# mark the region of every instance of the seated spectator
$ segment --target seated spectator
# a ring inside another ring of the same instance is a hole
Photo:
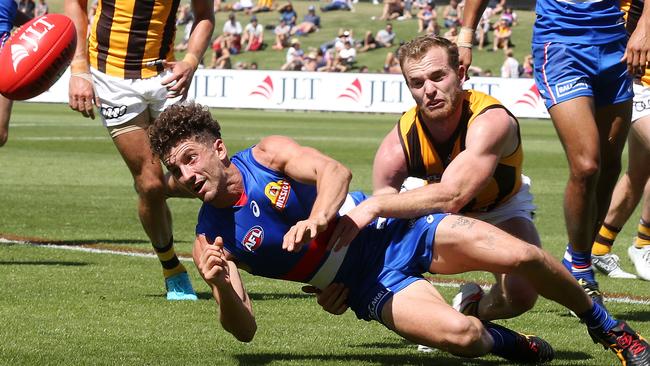
[[[275,42],[272,48],[278,50],[280,50],[284,48],[288,45],[288,41],[290,36],[290,32],[291,28],[286,22],[285,20],[281,20],[279,24],[275,27],[274,31],[275,37]]]
[[[286,60],[285,64],[281,66],[281,70],[286,71],[297,71],[302,69],[303,63],[303,59],[304,51],[301,49],[300,42],[297,38],[292,38],[290,44],[290,46],[287,51],[286,56]]]
[[[458,26],[453,26],[447,30],[443,36],[447,39],[453,43],[456,43],[458,35]]]
[[[190,35],[194,19],[190,4],[186,4],[178,8],[178,13],[176,23],[176,27],[184,26],[183,39],[174,47],[175,51],[183,51],[187,49],[188,44]]]
[[[250,23],[245,26],[242,38],[242,45],[246,51],[257,51],[263,48],[264,34],[264,28],[258,21],[257,17],[254,14],[251,18]]]
[[[510,27],[517,25],[517,14],[514,12],[512,7],[506,7],[504,11],[501,15],[500,19],[504,19]]]
[[[444,24],[445,28],[451,28],[455,26],[460,26],[460,10],[458,6],[458,0],[450,0],[450,2],[445,8],[443,14]]]
[[[371,49],[386,47],[391,47],[395,38],[395,34],[393,30],[392,24],[388,23],[385,28],[378,31],[374,38],[370,31],[367,32],[363,42],[363,47],[360,48],[359,52],[365,52]]]
[[[492,14],[497,15],[501,14],[504,10],[506,6],[506,0],[489,0],[487,5],[487,9],[488,8],[491,10]]]
[[[493,45],[492,51],[496,51],[500,48],[507,49],[509,48],[511,33],[511,27],[507,26],[507,21],[504,19],[502,19],[494,26]]]
[[[319,67],[318,62],[318,55],[317,51],[313,50],[315,51],[311,51],[306,55],[304,56],[303,63],[302,71],[317,71],[318,67]]]
[[[532,55],[528,54],[524,58],[521,69],[521,73],[520,77],[527,78],[532,78],[533,76],[533,59]]]
[[[334,60],[331,71],[345,72],[352,68],[353,65],[356,60],[356,49],[352,45],[350,41],[346,41],[343,48],[338,52]]]
[[[359,67],[359,71],[357,72],[362,73],[369,73],[369,69],[368,66],[364,65],[363,65]]]
[[[402,73],[400,64],[398,59],[396,53],[390,52],[388,52],[386,56],[384,65],[383,69],[384,73],[396,74],[400,74]]]
[[[475,35],[477,39],[478,49],[482,50],[487,43],[489,43],[489,34],[492,27],[490,22],[490,18],[493,11],[489,8],[486,8],[483,13],[479,21]]]
[[[350,40],[354,45],[354,41],[349,30],[344,30],[340,28],[338,32],[338,36],[332,40],[321,44],[319,48],[321,49],[323,53],[332,48],[333,48],[337,51],[343,48],[344,42]]]
[[[214,53],[211,65],[210,67],[216,69],[232,69],[231,59],[231,55],[230,51],[226,48],[221,48],[221,47],[214,49],[213,46]]]
[[[217,45],[213,47],[227,48],[231,54],[236,54],[240,52],[241,48],[241,37],[243,30],[240,22],[235,19],[235,13],[231,12],[228,17],[228,20],[224,24],[222,30],[222,34],[218,36],[214,43]]]
[[[506,49],[504,53],[505,55],[505,59],[501,67],[501,78],[519,78],[519,62],[513,57],[513,53],[511,49]]]
[[[229,10],[236,11],[244,11],[244,13],[248,15],[252,12],[253,5],[252,0],[238,0],[237,2],[233,3],[231,9],[227,9]]]
[[[35,13],[35,2],[32,0],[20,0],[18,4],[18,10],[25,14],[28,18],[33,18]],[[11,0],[9,1],[14,1],[15,0]]]
[[[297,14],[295,11],[291,2],[289,2],[280,8],[278,10],[280,14],[280,20],[284,20],[290,27],[292,27],[296,25],[297,18]]]
[[[258,0],[258,1],[257,5],[252,8],[251,11],[253,13],[264,12],[268,12],[274,10],[276,5],[274,0]]]
[[[437,14],[435,10],[428,4],[417,13],[418,25],[418,32],[426,32],[427,34],[431,34],[438,35],[440,32],[439,26],[437,22]]]
[[[316,9],[314,5],[310,5],[308,8],[308,13],[304,17],[302,22],[291,29],[291,34],[293,35],[300,36],[317,31],[320,27],[320,16],[315,14]]]
[[[249,68],[248,64],[246,62],[240,61],[236,63],[234,69],[239,70],[245,70]]]
[[[45,0],[39,0],[38,4],[36,4],[34,12],[34,16],[37,17],[48,14],[49,13],[49,9],[47,4]]]
[[[249,67],[250,70],[258,70],[258,66],[257,62],[251,62],[250,66]]]
[[[412,6],[412,8],[416,10],[417,11],[419,11],[423,9],[428,5],[433,9],[435,10],[436,9],[436,5],[434,0],[414,0]]]
[[[381,17],[379,18],[382,20],[393,20],[398,18],[404,15],[404,4],[402,0],[384,0],[384,5]]]
[[[337,10],[345,10],[349,11],[353,9],[352,1],[350,0],[330,0],[330,3],[320,8],[322,12],[332,11]]]

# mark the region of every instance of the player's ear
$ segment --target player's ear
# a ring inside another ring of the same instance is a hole
[[[213,150],[221,160],[226,159],[227,159],[227,149],[222,139],[221,138],[217,138],[213,144],[212,148]]]
[[[466,78],[466,67],[463,65],[459,65],[457,73],[458,74],[459,82],[459,86],[462,87]]]

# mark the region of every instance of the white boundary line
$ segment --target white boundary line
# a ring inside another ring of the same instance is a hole
[[[10,240],[5,238],[0,237],[0,244],[17,244],[42,247],[46,248],[70,250],[90,253],[109,254],[127,256],[158,259],[156,255],[152,253],[129,252],[106,249],[93,248],[77,246],[72,246],[49,244],[42,244],[23,241]],[[650,300],[642,300],[625,297],[605,297],[605,302],[619,303],[637,305],[650,305]],[[435,286],[451,288],[452,287],[457,287],[463,282],[459,281],[441,282],[433,281],[429,281]],[[178,256],[180,260],[188,262],[193,260],[191,258]],[[486,290],[489,288],[485,286],[481,286]]]

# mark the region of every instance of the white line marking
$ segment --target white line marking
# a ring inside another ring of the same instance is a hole
[[[72,246],[49,244],[41,244],[22,241],[11,240],[0,237],[0,244],[18,244],[42,247],[47,248],[68,250],[85,252],[89,253],[108,254],[127,256],[149,258],[157,259],[156,255],[152,253],[131,252],[103,249],[76,246]],[[625,297],[610,297],[605,298],[605,302],[619,303],[637,305],[650,305],[650,300],[642,300]],[[461,281],[440,282],[434,281],[429,281],[435,286],[448,288],[457,287],[463,282]],[[178,256],[180,260],[189,262],[193,260],[191,258]],[[482,286],[483,290],[489,290],[488,286]]]

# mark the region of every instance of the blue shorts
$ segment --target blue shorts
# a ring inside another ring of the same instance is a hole
[[[418,219],[406,220],[390,219],[382,226],[378,228],[376,224],[361,231],[357,238],[351,243],[348,252],[333,282],[344,283],[349,290],[348,304],[358,318],[369,321],[373,319],[383,323],[381,313],[384,305],[392,296],[412,283],[423,278],[423,273],[428,272],[431,263],[436,230],[439,223],[448,214],[432,214]]]
[[[555,105],[577,97],[584,96],[593,97],[596,107],[620,103],[633,98],[632,80],[627,71],[627,65],[620,61],[624,53],[627,40],[623,39],[612,44],[602,45],[569,44],[548,42],[544,44],[533,43],[532,47],[534,62],[535,80],[540,93],[544,99],[547,109]]]

